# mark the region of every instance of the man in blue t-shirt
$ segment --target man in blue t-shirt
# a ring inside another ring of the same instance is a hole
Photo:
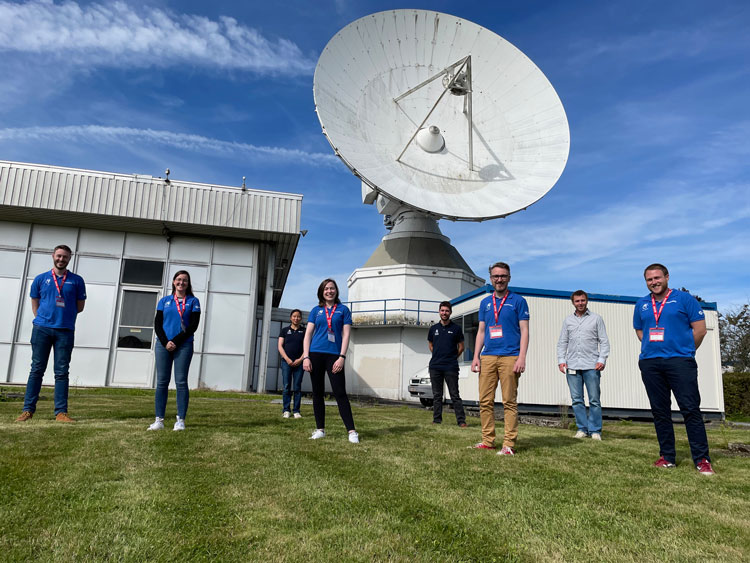
[[[503,262],[497,262],[489,268],[490,279],[494,289],[493,293],[481,301],[478,314],[479,320],[471,371],[479,372],[480,419],[482,426],[482,441],[473,447],[480,449],[495,449],[495,426],[494,403],[498,382],[500,382],[504,412],[504,435],[503,446],[497,455],[514,455],[518,429],[517,406],[517,393],[518,381],[525,368],[529,337],[529,310],[525,299],[509,290],[510,266]]]
[[[639,366],[650,404],[660,449],[660,457],[653,465],[662,468],[674,468],[676,463],[675,439],[671,411],[671,393],[674,394],[684,420],[692,457],[696,467],[701,474],[708,475],[714,474],[710,461],[708,443],[703,420],[700,410],[700,397],[695,352],[702,342],[707,332],[704,314],[696,299],[686,292],[668,288],[669,273],[665,266],[654,263],[645,268],[644,277],[650,294],[640,299],[635,305],[633,326],[641,343]]]
[[[30,292],[31,304],[34,317],[31,339],[32,353],[32,362],[26,390],[23,411],[16,421],[23,422],[31,419],[35,411],[51,350],[54,349],[54,405],[57,422],[73,422],[68,413],[69,366],[74,342],[74,332],[77,315],[84,310],[86,292],[84,279],[66,269],[73,253],[67,245],[58,245],[53,252],[53,266],[51,270],[38,275],[32,282]]]
[[[433,397],[433,425],[442,423],[443,393],[444,383],[447,384],[457,421],[458,427],[466,427],[465,414],[462,401],[459,394],[458,379],[459,374],[458,359],[464,351],[464,336],[461,328],[450,320],[452,309],[450,302],[444,301],[439,304],[440,322],[433,325],[428,332],[428,344],[432,355],[429,366]]]

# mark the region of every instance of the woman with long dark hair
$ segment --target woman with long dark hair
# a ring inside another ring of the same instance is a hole
[[[194,335],[199,325],[201,308],[199,301],[193,294],[190,276],[187,271],[181,270],[175,273],[172,282],[172,294],[164,297],[158,302],[154,325],[157,336],[155,351],[157,378],[155,397],[155,422],[150,425],[148,430],[160,430],[164,428],[164,420],[169,386],[173,366],[174,370],[177,400],[177,418],[173,430],[178,431],[185,430],[185,419],[189,401],[188,374],[193,352]]]
[[[355,429],[350,403],[346,392],[344,368],[352,321],[351,312],[340,300],[338,287],[335,281],[331,278],[323,280],[318,289],[318,306],[312,309],[309,315],[305,334],[303,352],[303,369],[310,372],[313,394],[313,408],[317,427],[313,433],[311,439],[325,438],[325,405],[324,401],[325,381],[325,373],[327,372],[333,393],[337,403],[340,415],[348,432],[348,440],[353,443],[359,443],[359,436]]]

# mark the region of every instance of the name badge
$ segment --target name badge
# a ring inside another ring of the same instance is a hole
[[[332,331],[328,331],[327,333],[328,341],[331,342],[335,342],[335,333]]]
[[[490,334],[490,338],[492,339],[501,338],[503,337],[503,333],[502,326],[500,325],[496,325],[494,326],[490,326],[489,328]]]
[[[649,329],[649,342],[663,342],[664,340],[665,328],[654,327]]]
[[[56,306],[62,308],[66,307],[65,306],[65,303],[63,298],[61,297],[57,297],[56,300]]]

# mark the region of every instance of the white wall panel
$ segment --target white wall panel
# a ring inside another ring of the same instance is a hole
[[[29,292],[31,284],[33,280],[26,280],[24,291],[22,295],[21,317],[17,339],[17,342],[26,343],[30,342],[32,328],[32,324],[34,316],[31,307],[31,301],[29,297]]]
[[[14,351],[10,373],[9,382],[25,384],[27,382],[31,363],[31,348],[30,344],[15,344]],[[43,383],[48,384],[53,381],[51,361],[48,365]]]
[[[203,347],[204,352],[240,354],[244,354],[247,346],[248,315],[250,314],[250,296],[244,295],[209,294],[208,303],[202,316],[206,322],[205,340]]]
[[[189,237],[176,236],[172,238],[170,249],[170,261],[178,261],[201,262],[207,263],[210,261],[211,247],[211,242],[209,239]]]
[[[209,286],[211,292],[225,292],[242,293],[249,294],[252,282],[253,269],[246,267],[219,265],[211,265],[211,276]]]
[[[253,243],[218,240],[214,241],[214,248],[212,262],[214,264],[222,264],[242,266],[253,266]]]
[[[25,263],[25,251],[0,250],[0,276],[18,277],[19,278],[23,276],[23,274]],[[0,243],[5,242],[0,239]]]
[[[127,233],[125,245],[125,256],[132,258],[149,258],[153,259],[166,260],[167,255],[168,243],[164,237],[156,235],[149,235],[137,233]]]
[[[120,276],[120,263],[119,259],[113,258],[107,258],[79,256],[77,262],[75,273],[83,277],[88,289],[89,283],[109,283],[116,284]]]
[[[123,251],[123,245],[125,233],[121,232],[109,231],[90,229],[81,229],[79,239],[79,252],[87,252],[101,254],[108,254],[120,257]]]
[[[10,353],[10,344],[6,344],[0,343],[0,382],[5,382],[8,374],[9,361]]]
[[[106,384],[107,363],[109,355],[109,349],[103,349],[81,348],[76,347],[73,352],[71,360],[69,380],[71,386],[87,386],[102,387]],[[70,407],[75,408],[74,404]],[[70,401],[73,402],[73,396]]]
[[[114,309],[117,292],[116,286],[89,284],[87,288],[87,298],[84,311],[78,315],[76,322],[75,341],[76,346],[85,346],[109,348],[114,321]]]
[[[244,360],[243,356],[205,354],[203,360],[203,375],[202,379],[203,385],[212,389],[221,390],[241,390],[243,375],[243,366]]]
[[[31,225],[27,223],[20,223],[4,221],[0,221],[0,243],[6,246],[18,247],[24,249],[27,247],[29,240],[29,234]]]
[[[16,320],[16,314],[21,282],[19,278],[4,278],[0,277],[0,294],[2,296],[4,314],[0,314],[0,342],[10,342],[12,338],[13,330]],[[0,374],[4,373],[0,366]]]
[[[76,245],[78,230],[76,227],[64,227],[34,224],[32,232],[31,243],[31,248],[46,250],[51,254],[54,247],[63,244],[67,245],[76,253]]]
[[[42,272],[50,272],[53,267],[52,251],[51,248],[49,252],[33,252],[30,257],[29,261],[29,265],[27,273],[27,277],[32,278],[32,279]]]
[[[140,350],[118,349],[115,353],[115,363],[111,380],[111,386],[136,387],[151,387],[153,378],[153,367],[154,355],[152,351]]]

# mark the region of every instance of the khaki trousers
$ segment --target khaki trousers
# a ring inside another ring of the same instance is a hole
[[[484,355],[480,357],[481,364],[479,378],[480,417],[482,428],[482,442],[488,446],[495,446],[495,426],[494,403],[498,381],[500,382],[504,414],[504,435],[503,446],[514,447],[517,437],[518,420],[517,397],[518,380],[521,374],[512,371],[518,356],[498,356]]]

